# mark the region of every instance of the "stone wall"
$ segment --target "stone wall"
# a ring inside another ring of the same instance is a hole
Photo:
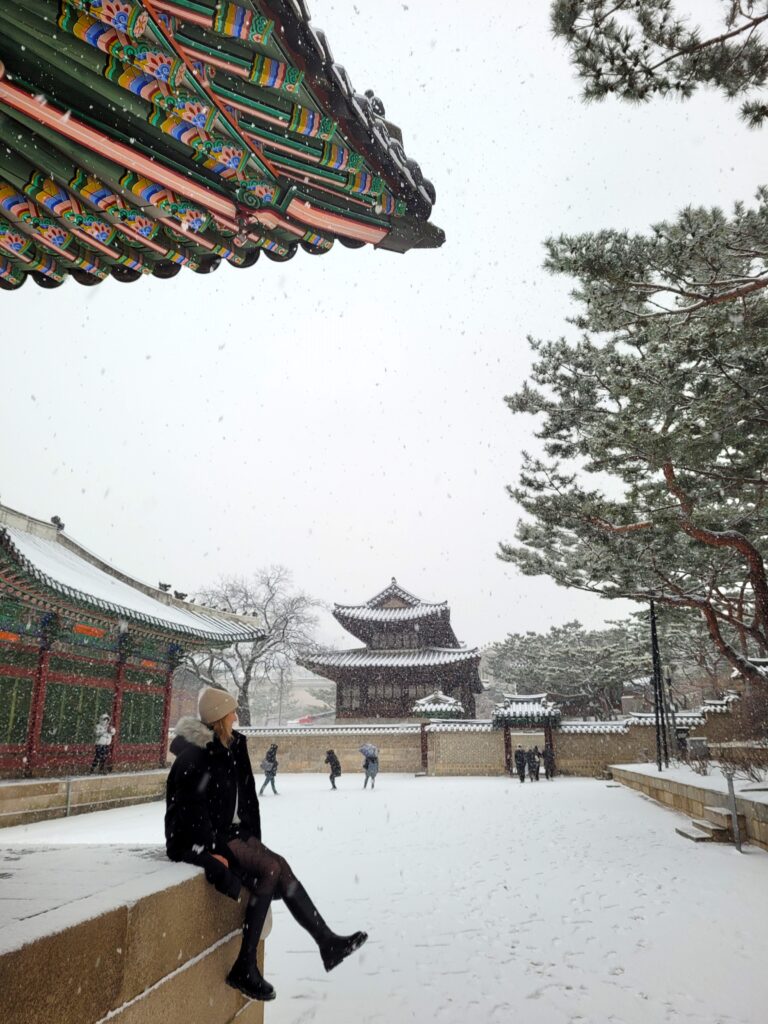
[[[647,727],[633,727],[622,733],[579,733],[557,732],[554,737],[557,769],[561,774],[594,777],[604,774],[612,763],[638,763],[655,758],[655,732]]]
[[[700,820],[705,818],[704,807],[726,807],[726,794],[715,788],[707,788],[707,776],[701,777],[701,784],[690,784],[671,778],[663,773],[657,776],[633,771],[629,768],[614,766],[612,770],[614,779],[673,809],[680,811],[691,818]],[[736,803],[738,813],[744,816],[748,841],[768,850],[768,805],[763,803],[737,796]]]
[[[29,780],[0,782],[0,828],[9,826],[153,801],[164,797],[167,769],[136,773],[121,773],[76,777],[54,780]]]
[[[278,759],[281,772],[322,772],[328,770],[323,762],[327,749],[333,748],[339,756],[344,774],[360,772],[362,760],[359,748],[366,741],[379,746],[381,771],[412,773],[422,772],[421,731],[415,727],[401,731],[349,731],[308,727],[303,729],[248,732],[249,751],[255,774],[259,774],[258,766],[271,742],[278,743]],[[428,775],[503,775],[505,771],[503,730],[491,730],[487,725],[435,723],[427,727]],[[599,776],[613,763],[636,763],[654,758],[654,731],[647,727],[637,726],[620,733],[554,733],[558,772],[565,774]],[[544,749],[544,733],[535,731],[511,732],[510,738],[512,752],[519,743],[527,750],[535,744]]]
[[[368,731],[327,730],[309,727],[302,730],[248,731],[248,747],[254,774],[258,777],[260,772],[259,765],[272,742],[278,745],[279,772],[329,772],[324,762],[327,750],[332,748],[340,759],[343,774],[360,773],[363,757],[359,751],[361,745],[369,741],[379,748],[380,767],[382,771],[413,773],[421,771],[421,729],[412,727],[407,731],[381,731],[373,727]]]
[[[428,752],[428,774],[437,776],[456,775],[505,775],[504,733],[501,729],[474,731],[460,727],[455,731],[447,731],[447,727],[438,727],[427,732]],[[518,744],[527,749],[537,744],[541,750],[544,744],[543,732],[510,733],[512,752]]]
[[[0,926],[0,1021],[16,1024],[101,1024],[108,1018],[111,1024],[219,1024],[263,1024],[263,1003],[249,1001],[225,984],[226,974],[238,952],[244,906],[217,893],[196,869],[165,863],[162,868],[144,877],[145,864],[139,863],[130,882],[120,888],[96,872],[89,890],[82,892],[83,878],[77,900],[70,891],[67,901],[28,918]],[[5,867],[16,872],[5,885],[32,888],[31,879],[41,874],[40,864],[29,866],[34,859],[44,858],[44,851],[26,851],[14,861],[9,850],[3,850]],[[132,871],[127,855],[140,859],[143,851],[119,849],[120,866]],[[61,887],[53,862],[42,883]],[[260,943],[259,962],[263,964],[264,942]],[[60,857],[62,847],[50,852]]]

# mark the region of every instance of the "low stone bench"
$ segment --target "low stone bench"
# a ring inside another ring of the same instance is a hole
[[[263,1003],[251,1002],[225,984],[225,976],[238,951],[244,906],[216,893],[196,867],[168,862],[162,848],[71,845],[63,847],[16,848],[0,847],[0,887],[3,911],[0,921],[0,1021],[16,1024],[141,1024],[231,1024],[263,1024]],[[259,949],[259,964],[263,967],[264,939],[271,925],[269,919]]]
[[[59,779],[0,780],[0,828],[32,823],[38,821],[138,804],[163,798],[168,773],[166,768],[151,771],[78,776]]]

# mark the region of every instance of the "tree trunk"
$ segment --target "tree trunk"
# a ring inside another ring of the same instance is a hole
[[[248,727],[251,726],[251,711],[249,701],[248,687],[239,688],[238,695],[237,713],[239,725]]]

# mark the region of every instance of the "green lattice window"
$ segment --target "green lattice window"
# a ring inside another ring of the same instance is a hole
[[[128,666],[125,672],[125,678],[127,682],[140,685],[159,686],[163,687],[165,683],[166,667],[154,668],[138,667]]]
[[[151,695],[130,691],[124,693],[123,697],[120,736],[121,742],[126,743],[148,744],[159,743],[162,735],[162,723],[164,699],[162,695]]]
[[[0,677],[0,744],[20,744],[26,742],[33,684],[33,680],[8,677]]]
[[[43,743],[56,744],[86,744],[95,742],[95,726],[101,714],[112,712],[113,691],[103,688],[55,683],[49,683],[47,687],[41,738]]]

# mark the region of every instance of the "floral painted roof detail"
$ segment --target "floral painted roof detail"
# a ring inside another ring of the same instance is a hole
[[[442,245],[444,234],[429,221],[436,191],[404,149],[400,130],[386,118],[382,101],[371,92],[356,94],[343,67],[335,62],[325,35],[316,29],[302,0],[16,0],[0,7],[0,288],[15,289],[30,276],[43,287],[58,287],[69,275],[82,284],[97,284],[107,276],[130,282],[149,274],[171,279],[184,267],[206,274],[224,262],[245,269],[263,254],[277,262],[292,258],[299,248],[312,255],[326,254],[336,241],[353,249],[368,244],[400,252]]]

